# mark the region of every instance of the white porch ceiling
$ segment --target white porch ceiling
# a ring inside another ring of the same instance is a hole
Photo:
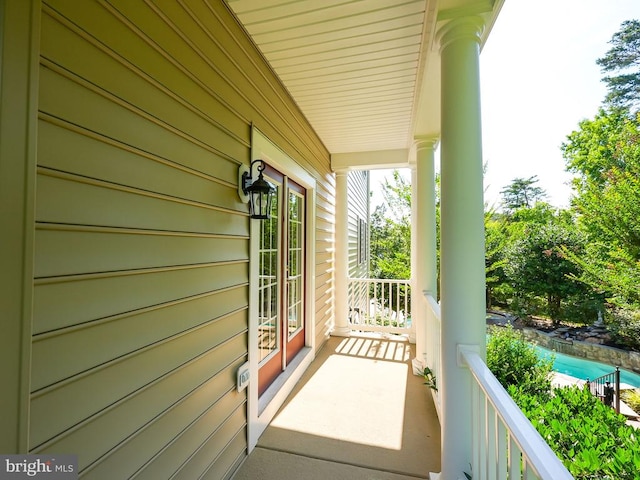
[[[440,120],[440,80],[438,50],[434,43],[435,32],[441,22],[459,15],[478,14],[487,16],[486,36],[503,0],[226,0],[331,153],[367,152],[410,148],[415,136],[438,135]]]

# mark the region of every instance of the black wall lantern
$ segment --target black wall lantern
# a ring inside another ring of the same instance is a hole
[[[264,220],[270,218],[271,204],[276,190],[274,186],[265,180],[262,173],[266,167],[265,161],[258,159],[251,162],[250,167],[241,166],[239,172],[239,194],[242,201],[250,203],[250,214],[251,218]],[[253,181],[253,172],[255,164],[259,176]]]

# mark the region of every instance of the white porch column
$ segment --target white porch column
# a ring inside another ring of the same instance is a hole
[[[335,219],[336,223],[335,230],[335,276],[334,327],[331,334],[337,336],[349,336],[351,331],[348,319],[348,281],[349,277],[348,258],[348,172],[344,171],[340,171],[336,173],[336,212]]]
[[[468,471],[471,460],[471,375],[467,368],[459,366],[457,360],[457,345],[477,345],[481,356],[485,357],[485,290],[483,178],[479,73],[479,46],[483,23],[477,16],[453,20],[439,31],[441,62],[441,100],[442,116],[441,135],[441,313],[442,317],[441,344],[442,379],[439,383],[442,402],[442,469],[441,480],[456,480],[463,477],[463,471]]]
[[[434,154],[438,139],[430,137],[416,140],[416,163],[412,171],[412,213],[413,217],[412,226],[412,276],[414,280],[412,299],[412,316],[415,320],[416,330],[416,357],[413,361],[414,373],[421,374],[427,364],[426,360],[428,340],[430,334],[426,311],[427,306],[424,297],[426,291],[437,299],[437,265],[436,236],[435,167]]]

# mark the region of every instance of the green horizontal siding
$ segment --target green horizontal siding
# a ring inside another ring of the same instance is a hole
[[[235,390],[235,373],[248,357],[249,211],[237,195],[238,166],[249,162],[252,125],[256,125],[317,179],[316,340],[321,345],[332,321],[333,249],[335,182],[329,168],[329,154],[222,1],[173,2],[44,0],[42,8],[39,107],[31,390],[29,446],[33,453],[66,452],[78,454],[81,478],[228,478],[246,455],[246,393]]]
[[[34,296],[34,333],[40,333],[161,305],[168,306],[179,300],[206,294],[227,287],[246,283],[248,278],[248,265],[245,261],[240,263],[208,264],[201,265],[138,270],[105,274],[99,273],[78,276],[49,278],[36,281]]]
[[[219,323],[227,317],[245,308],[247,304],[247,288],[243,286],[227,288],[202,295],[183,299],[173,302],[169,305],[163,304],[140,311],[131,312],[40,335],[34,337],[32,356],[33,367],[32,388],[37,390],[104,364],[115,358],[185,333]],[[213,333],[219,334],[223,333],[216,331],[212,326]],[[64,358],[60,356],[60,352],[65,352]],[[178,323],[177,318],[183,320]]]

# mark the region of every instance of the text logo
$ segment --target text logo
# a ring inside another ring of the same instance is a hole
[[[0,480],[36,479],[59,480],[78,480],[78,464],[76,455],[0,455]]]

